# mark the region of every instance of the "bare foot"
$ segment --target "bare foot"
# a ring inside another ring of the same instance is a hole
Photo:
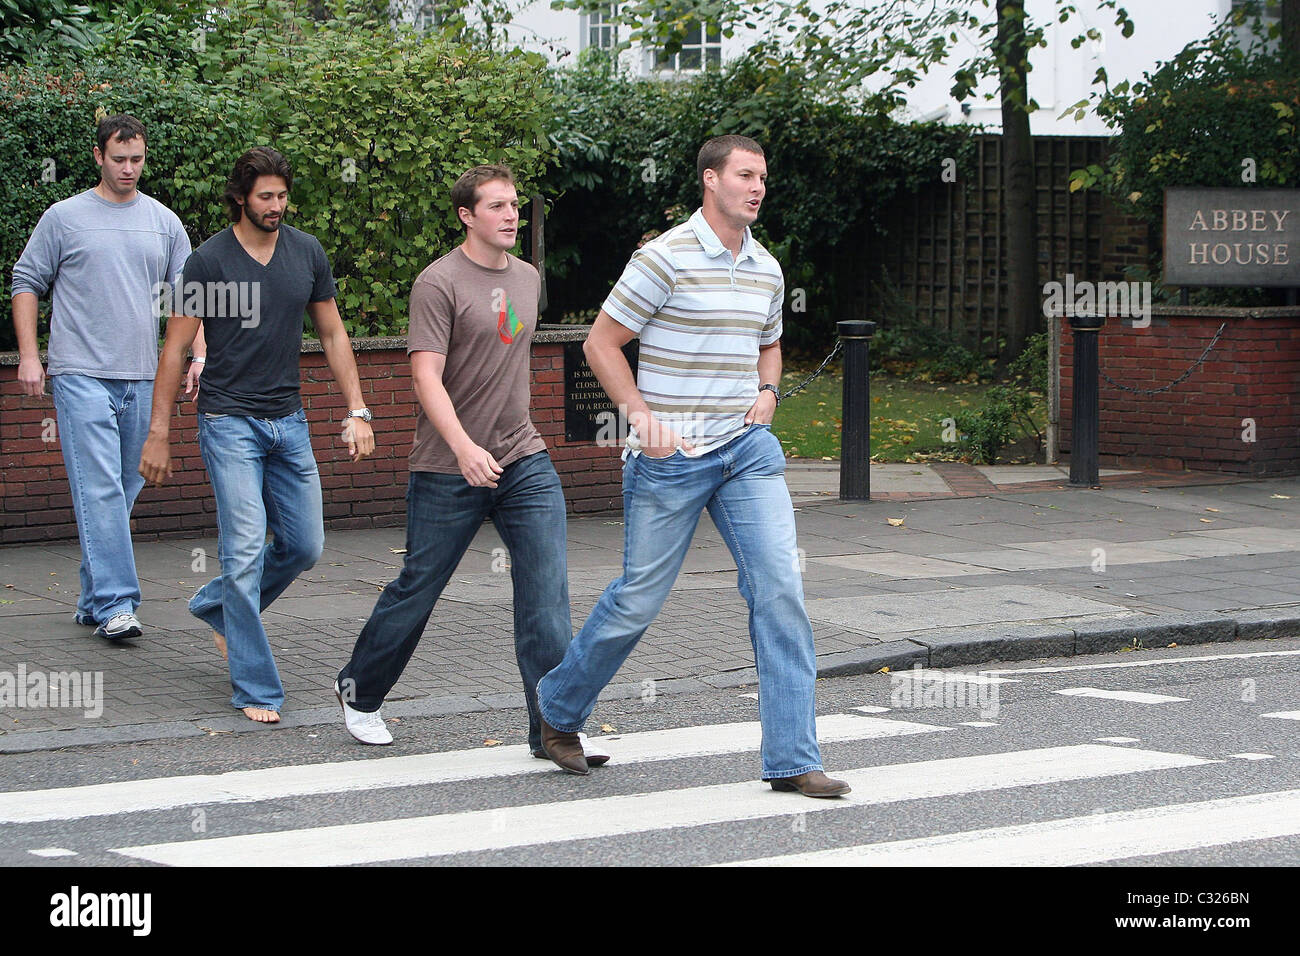
[[[279,713],[273,710],[254,707],[244,707],[242,709],[245,715],[253,721],[267,723],[277,723],[281,720]]]
[[[223,636],[214,630],[212,633],[213,641],[223,660],[228,660],[228,656],[226,640]]]

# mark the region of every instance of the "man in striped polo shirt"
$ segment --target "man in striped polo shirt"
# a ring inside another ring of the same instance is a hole
[[[738,564],[738,585],[749,606],[749,626],[759,676],[763,779],[774,788],[822,798],[849,793],[848,785],[823,774],[815,726],[815,661],[811,626],[804,607],[793,512],[784,477],[784,453],[769,427],[779,399],[784,282],[780,265],[749,232],[765,194],[767,170],[762,147],[747,137],[725,136],[708,140],[696,159],[704,205],[686,222],[638,249],[604,304],[583,349],[595,375],[630,422],[623,475],[625,543],[624,574],[606,589],[559,664],[537,686],[546,754],[569,773],[589,773],[578,734],[604,689],[662,608],[686,554],[702,511],[706,508]],[[640,335],[638,376],[635,382],[621,347]]]

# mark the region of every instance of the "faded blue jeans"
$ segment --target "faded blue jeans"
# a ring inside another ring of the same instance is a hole
[[[543,677],[538,687],[538,703],[546,722],[559,731],[576,732],[583,727],[599,696],[661,610],[683,562],[702,512],[707,509],[738,565],[738,587],[749,607],[749,631],[758,672],[763,779],[787,777],[822,769],[815,724],[816,667],[811,626],[804,607],[793,510],[784,478],[784,453],[767,425],[755,425],[726,445],[693,459],[677,451],[666,459],[629,455],[623,471],[625,541],[623,575],[606,588],[558,667]]]
[[[567,579],[566,510],[561,483],[548,454],[543,450],[506,465],[495,489],[471,486],[462,475],[412,471],[408,482],[406,554],[400,575],[384,589],[338,679],[344,698],[358,711],[375,712],[400,677],[420,640],[437,600],[487,517],[491,518],[508,551],[513,589],[514,644],[529,717],[528,743],[534,751],[542,748],[534,693],[539,678],[560,661],[572,636]],[[483,559],[485,571],[498,559]],[[504,561],[493,568],[504,571]]]
[[[130,534],[130,511],[145,482],[138,469],[150,421],[153,385],[151,380],[116,380],[64,374],[50,377],[57,420],[59,440],[70,486],[81,550],[80,591],[76,611],[79,617],[103,623],[119,613],[134,613],[142,602]]]
[[[226,638],[233,693],[230,701],[235,708],[254,707],[280,711],[285,695],[260,615],[302,572],[314,566],[324,547],[322,496],[318,468],[313,455],[305,412],[301,410],[278,419],[200,413],[198,443],[216,498],[221,574],[199,590],[189,603],[189,611]],[[275,538],[267,543],[268,530]]]

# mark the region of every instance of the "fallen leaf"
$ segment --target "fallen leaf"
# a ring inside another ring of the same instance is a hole
[[[407,554],[407,549],[403,548],[390,548],[390,553],[399,554]]]
[[[903,526],[905,518],[887,518],[887,521],[890,526],[899,527]]]
[[[613,733],[617,732],[615,727],[611,725],[606,723],[601,725],[602,732],[607,733]]]
[[[880,669],[877,673],[889,673],[891,669],[887,666]]]
[[[1167,645],[1167,647],[1174,648],[1180,646],[1175,642]]]
[[[1211,512],[1218,513],[1220,509],[1215,508],[1211,507],[1207,507],[1205,510],[1208,512]]]
[[[1277,494],[1273,494],[1270,498],[1277,499],[1281,499],[1288,500],[1292,497],[1288,495]],[[7,586],[12,587],[12,584]]]
[[[1201,522],[1206,523],[1212,523],[1213,519],[1199,518],[1198,520]]]
[[[489,747],[498,745],[503,742],[497,739],[489,738],[483,741],[483,745]]]

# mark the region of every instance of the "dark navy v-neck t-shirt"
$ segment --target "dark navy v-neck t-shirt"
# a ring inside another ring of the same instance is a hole
[[[197,409],[202,413],[277,418],[293,414],[301,408],[299,363],[306,305],[336,297],[336,288],[326,253],[315,236],[282,224],[271,260],[264,266],[246,252],[230,227],[205,241],[186,261],[181,289],[174,297],[174,311],[202,319],[208,359],[200,381]]]

